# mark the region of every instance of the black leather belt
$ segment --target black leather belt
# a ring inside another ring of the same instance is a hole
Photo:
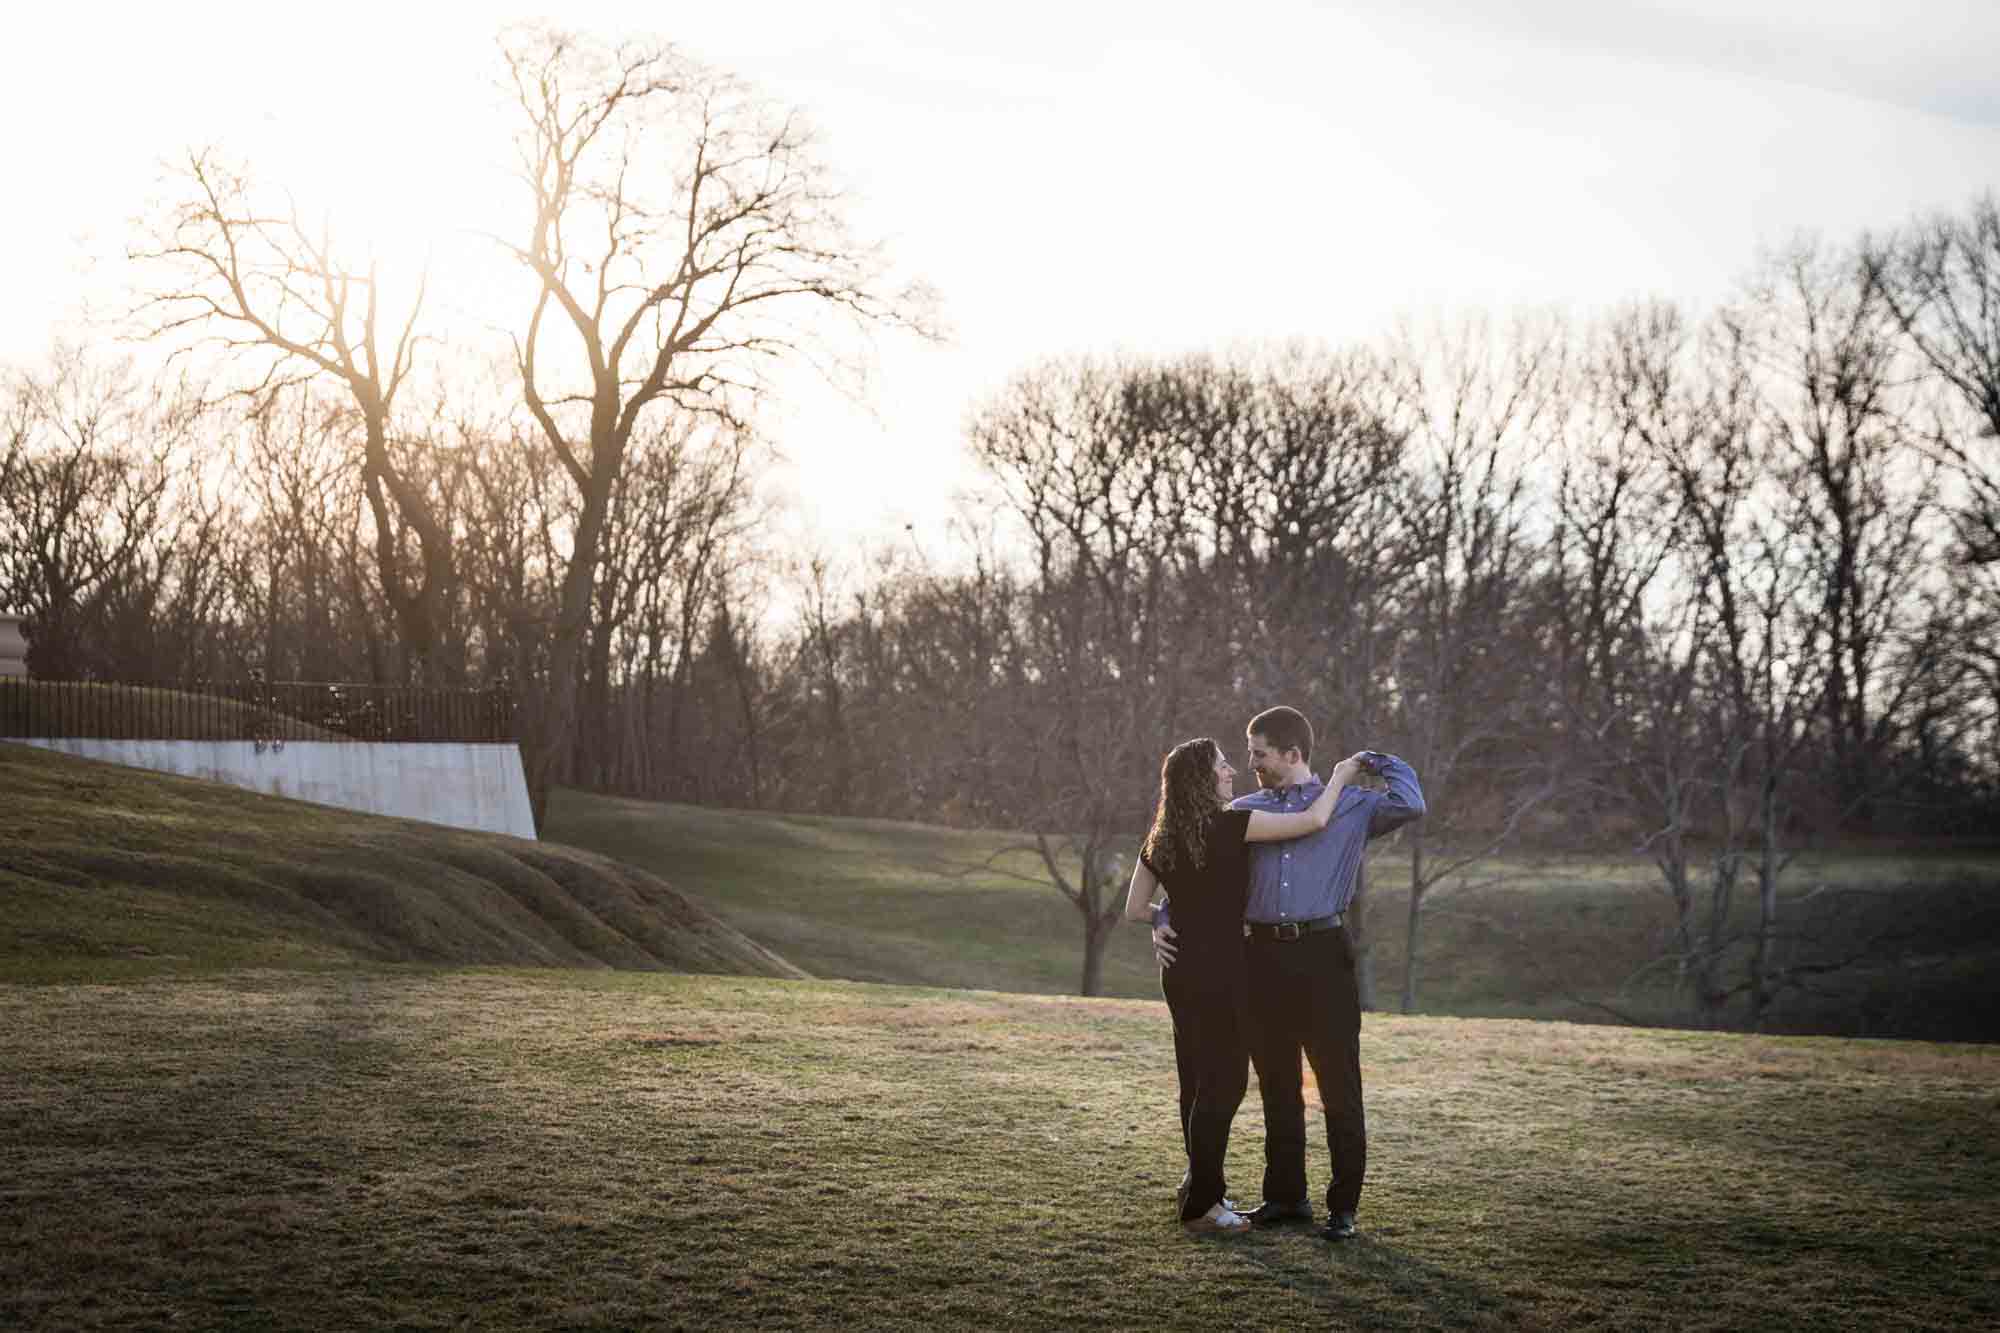
[[[1273,924],[1245,922],[1244,931],[1246,938],[1279,941],[1294,941],[1310,933],[1339,928],[1343,922],[1343,914],[1337,914],[1308,920],[1292,921]]]

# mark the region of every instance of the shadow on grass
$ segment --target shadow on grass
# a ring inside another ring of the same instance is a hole
[[[1302,1292],[1338,1327],[1385,1327],[1521,1328],[1538,1326],[1539,1319],[1477,1279],[1414,1256],[1381,1237],[1364,1230],[1350,1240],[1333,1244],[1320,1238],[1317,1229],[1296,1228],[1272,1234],[1251,1236],[1243,1244],[1240,1255],[1267,1273],[1273,1282]]]

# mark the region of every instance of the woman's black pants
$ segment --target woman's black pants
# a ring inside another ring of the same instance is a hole
[[[1163,970],[1162,986],[1172,1018],[1180,1089],[1180,1114],[1189,1171],[1182,1195],[1181,1219],[1199,1218],[1225,1197],[1224,1162],[1233,1118],[1247,1090],[1249,1053],[1247,1043],[1246,982],[1240,955],[1208,966],[1189,958]]]

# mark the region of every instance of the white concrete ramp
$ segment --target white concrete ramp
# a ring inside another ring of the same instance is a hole
[[[242,788],[348,809],[532,839],[536,836],[519,748],[515,743],[437,743],[286,741],[281,746],[243,741],[59,739],[27,739],[16,741],[91,759],[231,784]]]

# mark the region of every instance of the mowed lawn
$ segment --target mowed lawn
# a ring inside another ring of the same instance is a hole
[[[1333,1248],[1300,1231],[1207,1241],[1183,1236],[1170,1215],[1180,1169],[1167,1015],[1157,1002],[631,972],[370,968],[243,971],[96,985],[0,985],[0,1327],[868,1327],[1959,1328],[2000,1322],[2000,1050],[1988,1047],[1661,1032],[1513,1021],[1369,1016],[1362,1041],[1373,1157],[1359,1240]],[[1262,1126],[1253,1091],[1231,1146],[1237,1197],[1255,1198]],[[1316,1128],[1312,1184],[1326,1183]]]
[[[737,810],[606,797],[561,788],[554,793],[544,836],[645,868],[662,877],[760,944],[816,976],[908,984],[1074,994],[1079,991],[1084,951],[1081,915],[1044,879],[1038,858],[1012,854],[989,866],[996,851],[1025,844],[1021,836],[908,822]],[[1144,928],[1120,928],[1114,935],[1105,960],[1105,994],[1158,997],[1158,973]]]
[[[1045,880],[1037,858],[1011,854],[987,869],[995,853],[1024,842],[1018,835],[905,822],[744,811],[613,798],[560,789],[553,798],[546,837],[640,866],[660,876],[752,939],[819,977],[1060,994],[1079,990],[1083,943],[1079,915]],[[2000,994],[1990,982],[2000,964],[2000,853],[1987,847],[1908,853],[1807,849],[1787,874],[1781,918],[1785,962],[1852,960],[1836,971],[1810,974],[1811,988],[1788,991],[1769,1016],[1769,1031],[2000,1040]],[[1449,881],[1431,892],[1420,932],[1416,1012],[1683,1025],[1688,1017],[1661,956],[1670,948],[1671,909],[1650,862],[1600,853],[1531,857],[1518,852],[1480,864],[1467,883]],[[1366,918],[1379,1009],[1400,1010],[1407,963],[1408,851],[1394,838],[1377,845],[1369,868]],[[1144,928],[1120,926],[1106,949],[1103,993],[1128,998],[1157,998],[1160,985]],[[1735,927],[1745,942],[1755,926],[1755,893],[1736,894]],[[1737,944],[1729,965],[1740,976],[1748,943]]]

